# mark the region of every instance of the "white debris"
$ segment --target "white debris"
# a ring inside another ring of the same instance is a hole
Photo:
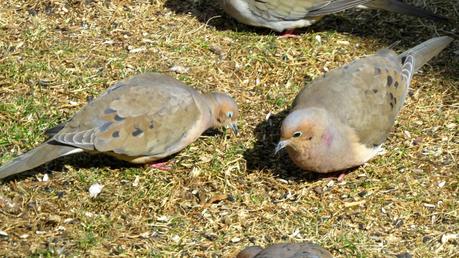
[[[198,177],[201,173],[201,169],[200,169],[197,167],[193,167],[191,173],[190,171],[190,176],[193,177]]]
[[[316,41],[320,44],[322,41],[321,40],[321,36],[320,35],[316,35],[315,37]]]
[[[26,239],[31,235],[27,234],[23,234],[18,237],[22,239]]]
[[[235,237],[231,239],[231,242],[236,243],[240,242],[241,239],[239,237]]]
[[[441,188],[445,186],[446,182],[444,181],[442,181],[438,183],[438,187]]]
[[[145,47],[135,48],[131,46],[128,46],[129,53],[138,53],[143,52],[147,50]]]
[[[177,235],[176,235],[172,237],[172,240],[177,243],[180,241],[180,237]]]
[[[138,187],[140,178],[139,176],[136,176],[134,182],[132,184],[133,187]]]
[[[189,68],[183,66],[177,65],[175,65],[169,69],[172,73],[173,72],[180,74],[185,74],[189,72]]]
[[[459,238],[459,234],[445,233],[447,234],[442,235],[441,239],[441,243],[444,244],[448,242],[450,240],[456,239]]]
[[[91,185],[89,189],[90,197],[92,198],[96,198],[101,192],[103,187],[104,186],[98,183],[94,183],[96,184]]]
[[[337,42],[335,43],[342,45],[350,45],[350,42],[349,41],[341,40],[337,40]]]
[[[9,234],[4,231],[0,230],[0,237],[7,237],[8,235]]]
[[[48,174],[44,174],[43,178],[42,179],[43,182],[48,182],[49,181],[49,177]]]
[[[162,216],[161,216],[157,218],[157,221],[162,222],[168,222],[169,220],[170,219],[166,216],[164,215]]]
[[[272,115],[272,112],[270,112],[266,115],[265,120],[266,121],[268,121]]]

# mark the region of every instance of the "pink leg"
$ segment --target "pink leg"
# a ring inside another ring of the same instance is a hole
[[[338,177],[337,180],[338,182],[342,182],[343,181],[346,174],[345,173],[341,173]]]
[[[278,37],[279,39],[288,38],[299,38],[299,36],[295,34],[295,29],[286,29],[286,30],[282,32],[280,36]]]
[[[172,169],[170,165],[169,166],[169,162],[159,162],[157,163],[149,164],[149,167],[163,171],[170,171]]]

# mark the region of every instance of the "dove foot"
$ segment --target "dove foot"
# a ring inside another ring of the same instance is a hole
[[[293,38],[297,38],[301,37],[297,35],[296,36],[295,29],[288,29],[284,31],[283,31],[279,37],[278,35],[278,39]]]
[[[169,163],[170,162],[159,162],[157,163],[149,164],[149,167],[152,168],[157,169],[163,171],[170,171],[172,168]]]

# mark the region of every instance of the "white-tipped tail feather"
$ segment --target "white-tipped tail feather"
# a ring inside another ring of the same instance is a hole
[[[26,153],[21,155],[8,163],[0,167],[0,179],[16,174],[32,169],[59,157],[81,152],[84,150],[77,148],[73,147],[64,145],[55,144],[51,141],[42,144],[37,147]]]

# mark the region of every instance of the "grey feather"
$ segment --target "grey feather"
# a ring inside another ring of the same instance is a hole
[[[63,156],[83,151],[71,146],[67,146],[59,144],[51,140],[42,144],[28,152],[19,156],[8,163],[0,167],[0,179],[32,169],[52,160],[56,159]]]

